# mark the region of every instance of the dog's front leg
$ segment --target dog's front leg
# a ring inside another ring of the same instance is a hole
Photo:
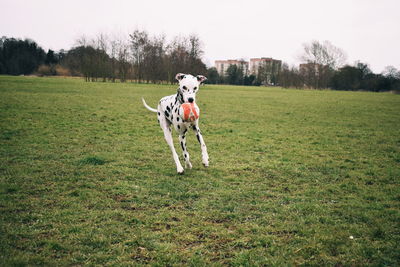
[[[209,158],[206,145],[202,136],[200,129],[198,125],[198,119],[195,124],[192,128],[196,135],[197,139],[200,144],[202,153],[202,162],[205,167],[208,167],[209,165]]]
[[[179,134],[179,139],[185,161],[186,168],[192,169],[192,165],[190,161],[190,157],[186,147],[186,137],[185,139],[186,129],[185,131]]]
[[[184,170],[180,162],[174,146],[173,141],[171,130],[166,120],[163,116],[159,116],[160,125],[164,133],[164,135],[165,139],[171,150],[177,169],[177,171],[179,174],[183,174]]]

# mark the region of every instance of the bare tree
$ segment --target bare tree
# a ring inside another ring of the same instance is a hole
[[[125,82],[128,79],[129,73],[131,66],[129,62],[130,57],[129,50],[129,45],[126,41],[122,40],[118,40],[120,41],[117,44],[117,50],[118,70],[118,78],[119,78],[121,82]]]
[[[159,83],[166,79],[165,70],[165,66],[164,62],[165,58],[164,56],[165,52],[165,35],[155,36],[150,38],[145,48],[144,65],[146,81],[148,82],[151,81],[154,83]]]
[[[87,80],[95,81],[101,77],[103,81],[110,80],[114,82],[118,77],[122,83],[130,78],[134,79],[138,82],[146,82],[161,83],[167,81],[175,84],[175,74],[181,72],[197,74],[206,74],[207,70],[201,58],[203,54],[202,45],[199,37],[195,35],[187,37],[177,36],[171,42],[167,43],[165,35],[151,36],[145,31],[137,29],[126,39],[124,37],[100,33],[93,38],[82,36],[76,40],[77,47],[75,47],[73,53],[70,53],[68,65],[77,70],[85,76]]]
[[[383,71],[382,74],[383,75],[386,77],[393,79],[400,79],[400,71],[399,71],[393,66],[386,66]]]
[[[329,80],[333,73],[333,71],[344,65],[346,60],[346,56],[345,52],[341,49],[333,45],[328,41],[321,43],[317,41],[313,41],[309,44],[303,44],[304,51],[300,58],[303,62],[307,63],[300,66],[300,71],[303,77],[304,85],[309,87],[316,88],[324,88],[328,86]]]
[[[335,46],[331,43],[328,41],[324,41],[323,45],[324,49],[324,54],[325,64],[323,65],[326,65],[335,70],[345,65],[347,58],[347,56],[343,49],[340,48]]]
[[[109,42],[110,51],[109,54],[111,59],[110,74],[109,79],[113,82],[115,82],[117,71],[117,63],[118,65],[117,56],[118,42],[116,39],[112,38]]]
[[[336,70],[337,69],[345,64],[347,57],[345,53],[342,49],[335,46],[328,41],[321,43],[317,41],[313,41],[309,44],[303,44],[304,52],[299,58],[304,62],[317,64],[324,65]]]
[[[107,34],[103,33],[99,33],[96,37],[96,48],[101,50],[107,52],[108,48],[108,40],[109,38]]]
[[[187,73],[188,71],[188,54],[189,54],[187,46],[187,39],[180,36],[177,36],[171,41],[167,47],[167,56],[166,54],[167,60],[167,67],[168,71],[167,72],[168,80],[171,84],[175,82],[175,74],[180,72]]]
[[[386,66],[383,71],[382,74],[386,79],[389,85],[390,90],[399,91],[400,91],[400,71],[399,71],[393,66]]]
[[[74,47],[85,46],[88,44],[88,39],[86,35],[83,35],[79,36],[79,37],[75,39],[74,46]]]
[[[278,78],[279,84],[283,87],[288,88],[290,87],[299,88],[303,87],[303,81],[299,69],[293,66],[291,67],[286,63],[282,63],[281,69],[279,73]]]
[[[99,33],[94,41],[94,42],[96,46],[95,48],[100,52],[97,55],[96,62],[100,78],[101,76],[104,83],[107,79],[107,77],[110,77],[112,69],[111,70],[110,61],[111,60],[107,52],[108,52],[108,40],[109,38],[107,34],[103,33]]]
[[[132,55],[135,77],[139,83],[143,78],[144,73],[143,69],[144,59],[145,49],[148,42],[148,33],[145,31],[141,31],[137,29],[131,34],[129,34],[130,38],[130,44]]]

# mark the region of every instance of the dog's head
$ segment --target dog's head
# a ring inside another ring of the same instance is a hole
[[[186,74],[178,73],[175,78],[178,80],[179,84],[178,93],[182,94],[182,99],[184,103],[191,103],[195,102],[196,94],[198,92],[200,84],[201,84],[207,79],[205,76],[201,75],[197,75],[196,77],[189,74]]]

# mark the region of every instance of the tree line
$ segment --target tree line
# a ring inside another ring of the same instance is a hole
[[[2,37],[0,40],[0,74],[8,74],[12,75],[29,74],[35,71],[39,65],[49,61],[52,53],[46,54],[44,50],[40,47],[32,40],[28,39],[22,40],[11,38]]]
[[[46,53],[43,49],[32,40],[26,39],[25,40],[3,37],[0,41],[0,74],[18,75],[36,73],[40,75],[60,75],[82,76],[87,81],[117,81],[124,82],[128,80],[137,82],[156,83],[175,83],[175,74],[181,72],[207,75],[207,69],[202,59],[203,53],[201,41],[197,35],[183,36],[177,36],[167,43],[165,35],[152,36],[145,31],[136,30],[126,37],[116,37],[105,34],[100,34],[92,39],[83,36],[76,41],[76,45],[68,51],[61,50],[58,54],[51,50]]]
[[[346,55],[344,51],[327,41],[322,43],[315,41],[303,45],[303,51],[299,58],[304,63],[299,66],[290,66],[285,63],[277,65],[260,65],[256,75],[244,71],[243,66],[229,65],[225,75],[220,75],[214,67],[207,68],[202,59],[204,53],[201,41],[197,35],[178,36],[167,42],[165,35],[151,35],[145,31],[137,29],[127,36],[115,36],[101,33],[91,38],[84,36],[76,40],[75,45],[67,51],[63,50],[56,52],[49,49],[46,53],[34,40],[2,37],[0,41],[0,74],[19,75],[25,75],[35,73],[39,75],[50,75],[81,76],[87,81],[99,81],[124,82],[128,81],[152,83],[175,83],[175,74],[180,72],[207,75],[208,83],[221,84],[250,85],[277,85],[285,87],[320,89],[327,88],[338,90],[400,91],[400,71],[391,66],[386,67],[383,73],[377,74],[373,73],[366,63],[357,62],[353,65],[346,65]]]
[[[256,74],[251,74],[245,75],[242,66],[230,65],[224,76],[219,75],[216,68],[208,68],[208,82],[215,83],[239,85],[258,85],[269,84],[278,85],[287,88],[310,89],[324,89],[328,88],[338,90],[357,90],[374,91],[378,92],[383,91],[400,91],[400,71],[392,66],[387,66],[382,73],[378,74],[373,73],[367,64],[357,61],[353,65],[345,64],[346,60],[346,55],[343,50],[335,46],[328,41],[322,42],[314,41],[303,45],[303,51],[298,60],[305,63],[296,66],[290,66],[284,62],[279,68],[269,65],[260,65]]]
[[[376,74],[372,72],[367,63],[358,61],[351,65],[346,63],[346,55],[344,51],[327,41],[322,43],[315,41],[303,45],[303,53],[300,57],[301,61],[306,62],[298,67],[293,66],[291,67],[287,64],[283,64],[280,74],[279,81],[282,87],[308,88],[315,89],[323,89],[328,88],[336,90],[360,90],[381,92],[382,91],[400,91],[400,71],[392,66],[387,66],[382,73]]]

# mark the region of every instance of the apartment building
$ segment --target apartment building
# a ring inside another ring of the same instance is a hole
[[[215,66],[220,76],[226,76],[226,72],[230,65],[235,65],[243,70],[243,75],[248,75],[249,65],[249,64],[247,61],[243,60],[219,60],[215,61]]]
[[[272,58],[267,58],[264,57],[260,58],[251,58],[249,64],[249,70],[250,74],[257,76],[260,67],[264,67],[268,69],[272,73],[279,72],[282,63],[281,60],[277,60]]]
[[[231,65],[235,65],[241,68],[244,76],[249,75],[254,75],[258,81],[262,84],[269,85],[276,85],[278,77],[281,69],[282,61],[271,58],[262,57],[260,58],[251,58],[249,62],[242,60],[219,60],[215,61],[215,66],[220,76],[227,76],[227,70]]]

